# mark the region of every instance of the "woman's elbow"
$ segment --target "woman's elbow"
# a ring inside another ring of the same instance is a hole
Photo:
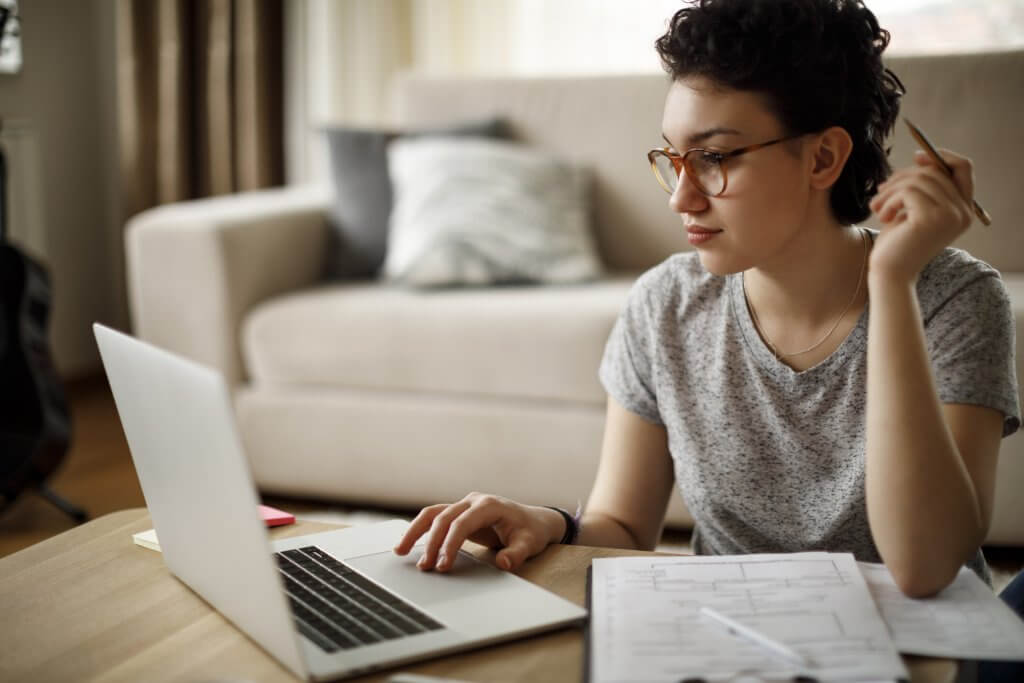
[[[903,594],[912,599],[920,599],[933,597],[952,583],[959,570],[958,566],[951,572],[935,567],[935,566],[888,567],[897,586]]]
[[[935,539],[930,543],[907,544],[904,552],[896,554],[883,554],[883,559],[897,586],[906,596],[916,599],[932,597],[950,585],[955,579],[962,567],[976,555],[987,530],[979,529],[962,542],[957,549],[944,546]]]

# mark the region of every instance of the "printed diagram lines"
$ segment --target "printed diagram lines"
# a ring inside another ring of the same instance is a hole
[[[696,671],[711,677],[728,677],[740,670],[755,670],[770,678],[793,676],[793,663],[738,635],[702,614],[701,607],[712,608],[755,632],[782,643],[816,663],[822,677],[847,680],[905,678],[905,670],[851,554],[810,553],[795,555],[639,558],[620,558],[594,561],[593,616],[594,622],[592,658],[596,681],[634,679],[675,682]]]
[[[817,587],[831,589],[848,585],[849,577],[830,559],[794,559],[790,560],[769,560],[740,564],[725,562],[710,562],[688,565],[672,564],[664,562],[652,562],[649,574],[653,589],[661,591],[726,590],[731,586],[739,586],[759,590],[772,588],[787,589],[805,589]],[[634,580],[640,580],[642,576],[636,576]]]

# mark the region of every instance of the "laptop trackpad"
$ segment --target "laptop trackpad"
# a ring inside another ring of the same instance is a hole
[[[388,551],[357,557],[344,558],[345,563],[412,603],[422,606],[434,605],[458,599],[463,599],[480,591],[491,591],[508,586],[508,580],[512,578],[499,570],[476,560],[464,552],[460,552],[453,567],[444,574],[432,571],[422,571],[415,566],[423,551],[415,547],[412,552],[403,557]]]

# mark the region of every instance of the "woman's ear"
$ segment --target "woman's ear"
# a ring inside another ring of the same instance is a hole
[[[815,147],[813,151],[813,163],[810,180],[813,187],[823,190],[830,188],[838,179],[852,151],[852,139],[844,128],[837,126],[833,126],[820,133],[815,143]]]

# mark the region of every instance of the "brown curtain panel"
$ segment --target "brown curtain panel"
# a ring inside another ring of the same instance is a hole
[[[117,0],[118,106],[122,189],[126,217],[161,203],[280,185],[283,181],[282,0]]]

